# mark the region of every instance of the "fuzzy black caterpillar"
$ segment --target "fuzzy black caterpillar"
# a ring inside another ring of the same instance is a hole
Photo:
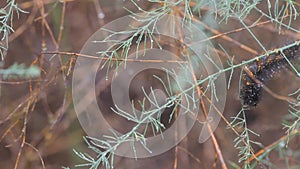
[[[280,50],[277,49],[268,53],[270,54],[260,57],[254,62],[250,64],[245,66],[242,72],[241,79],[240,97],[244,107],[254,107],[258,104],[261,99],[263,88],[264,83],[269,80],[273,78],[275,74],[279,72],[280,70],[288,65],[288,60],[294,59],[300,55],[300,41],[298,41]]]

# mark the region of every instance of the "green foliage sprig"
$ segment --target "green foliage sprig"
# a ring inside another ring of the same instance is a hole
[[[37,66],[33,65],[27,68],[26,68],[25,64],[19,64],[15,63],[6,69],[0,69],[0,74],[1,74],[3,79],[6,80],[11,79],[9,80],[16,79],[21,79],[23,78],[28,79],[38,77],[40,76],[40,70]]]
[[[284,127],[286,130],[287,135],[288,135],[297,129],[299,129],[300,127],[300,87],[298,90],[293,93],[292,93],[288,96],[295,97],[296,97],[296,101],[292,102],[290,102],[289,109],[289,113],[284,120]]]
[[[15,1],[16,0],[7,0],[6,3],[6,5],[2,8],[0,8],[0,34],[2,34],[1,40],[0,43],[0,55],[3,62],[4,58],[4,54],[3,52],[8,50],[8,37],[10,33],[14,31],[13,27],[13,23],[14,11],[19,17],[19,12],[25,13],[27,12],[23,10],[18,7]]]
[[[23,10],[18,7],[15,1],[16,0],[6,0],[6,5],[2,8],[0,8],[0,34],[2,34],[1,40],[0,43],[0,52],[1,60],[4,61],[5,57],[3,52],[8,50],[8,39],[10,34],[14,31],[13,27],[13,23],[14,13],[15,13],[19,16],[19,12],[25,13],[27,12]],[[5,80],[9,79],[26,78],[32,78],[40,76],[40,71],[38,67],[36,66],[31,66],[27,68],[26,68],[24,64],[19,64],[15,63],[7,69],[1,69],[2,66],[0,65],[0,74],[2,74],[2,78]],[[1,65],[2,62],[0,62]]]

